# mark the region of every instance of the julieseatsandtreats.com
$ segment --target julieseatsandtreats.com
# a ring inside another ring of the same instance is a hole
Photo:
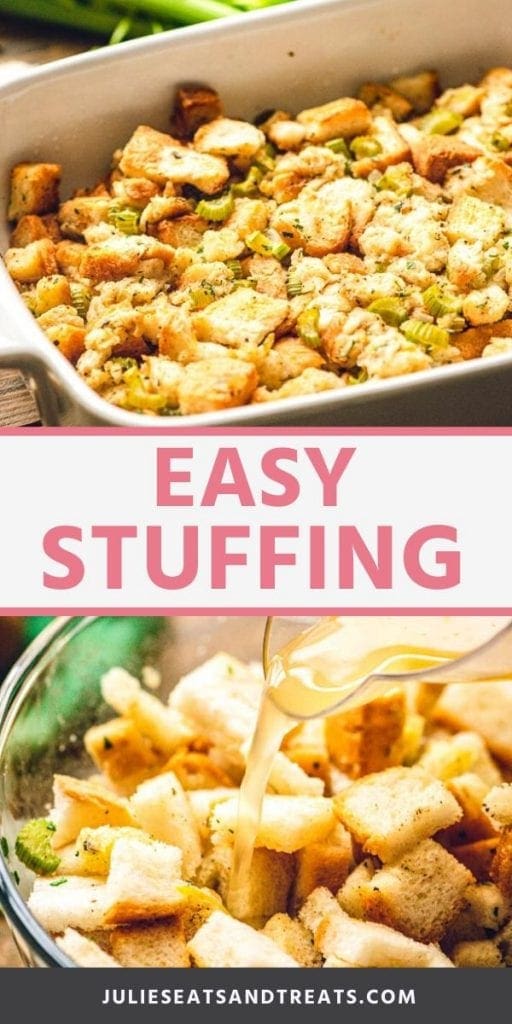
[[[411,1006],[416,1004],[416,994],[413,988],[406,989],[380,988],[375,987],[364,990],[327,987],[316,989],[304,986],[300,987],[205,988],[199,987],[189,989],[179,988],[104,988],[100,1005],[149,1006],[171,1005],[176,1006],[227,1006],[231,1005],[246,1006],[293,1006],[352,1006],[356,1005],[383,1006]]]

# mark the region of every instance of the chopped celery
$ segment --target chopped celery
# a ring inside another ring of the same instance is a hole
[[[271,143],[266,143],[262,150],[255,156],[255,166],[264,174],[273,170],[275,166],[276,150]]]
[[[340,137],[330,140],[325,143],[325,146],[334,153],[344,155],[347,159],[351,159],[351,154],[345,139]]]
[[[301,294],[303,290],[303,285],[296,271],[290,270],[287,277],[287,289],[288,297],[291,298],[295,297]]]
[[[23,864],[36,873],[42,875],[52,874],[56,871],[60,863],[60,857],[55,854],[51,846],[50,838],[56,827],[51,821],[41,818],[31,820],[25,824],[18,834],[15,844],[15,851],[18,858]]]
[[[423,300],[425,307],[430,314],[436,318],[452,314],[456,314],[460,313],[462,306],[461,300],[444,289],[438,284],[433,284],[423,292]]]
[[[454,132],[460,127],[463,122],[463,116],[446,108],[434,108],[422,119],[422,127],[426,134],[435,135],[446,135]]]
[[[239,280],[243,278],[243,270],[242,265],[240,261],[236,259],[229,259],[225,261],[226,267],[233,273],[235,280]]]
[[[71,301],[79,316],[80,316],[85,320],[87,315],[92,296],[91,289],[81,283],[75,282],[71,282],[70,285]]]
[[[496,150],[500,152],[506,152],[511,148],[511,144],[509,140],[502,132],[496,131],[491,137],[490,142],[491,146]]]
[[[189,293],[192,307],[193,310],[199,310],[205,308],[215,300],[215,292],[212,286],[208,282],[204,282],[195,288],[191,288]]]
[[[258,186],[264,175],[263,171],[255,165],[250,168],[246,177],[243,181],[236,183],[232,186],[232,194],[237,197],[251,197],[257,194],[258,190]]]
[[[287,257],[291,251],[290,247],[284,243],[278,232],[268,228],[267,232],[256,231],[247,236],[245,240],[247,248],[259,255],[273,257],[281,261]]]
[[[137,234],[139,232],[140,216],[140,211],[133,207],[122,207],[115,203],[111,205],[108,214],[108,222],[119,231],[124,234],[129,235]]]
[[[403,304],[398,298],[384,296],[374,300],[367,308],[369,312],[379,315],[384,322],[389,326],[398,327],[407,317],[407,312]]]
[[[373,158],[382,152],[382,148],[378,140],[370,136],[358,136],[351,141],[350,145],[350,149],[356,159]]]
[[[408,340],[421,345],[426,348],[440,348],[449,345],[449,335],[448,331],[436,325],[416,319],[410,319],[401,324],[401,331]]]
[[[394,192],[400,197],[405,198],[411,196],[413,189],[413,168],[408,164],[400,164],[400,165],[388,167],[386,171],[376,182],[376,188],[380,191],[388,190]]]
[[[308,345],[313,348],[318,348],[321,343],[321,338],[319,332],[319,323],[320,313],[318,307],[309,307],[301,312],[297,320],[297,330],[300,338]]]
[[[232,214],[234,207],[234,200],[231,191],[227,191],[223,195],[209,199],[203,199],[197,204],[195,212],[200,217],[205,220],[216,222],[220,222],[225,220]]]

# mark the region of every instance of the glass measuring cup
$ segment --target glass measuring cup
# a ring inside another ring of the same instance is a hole
[[[413,680],[442,685],[451,682],[467,683],[512,678],[512,619],[504,617],[482,616],[387,616],[330,617],[322,619],[283,617],[267,619],[263,644],[263,661],[267,683],[267,693],[278,708],[291,718],[301,720],[331,713],[338,709],[366,702],[389,689],[391,685]]]

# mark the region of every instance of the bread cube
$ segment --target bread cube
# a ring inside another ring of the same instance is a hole
[[[349,138],[366,133],[371,126],[372,118],[367,106],[360,100],[348,97],[338,99],[317,107],[304,110],[297,115],[297,121],[306,128],[306,136],[309,142],[322,143],[331,139],[339,137]]]
[[[455,683],[446,687],[435,707],[433,714],[434,720],[454,730],[472,730],[479,733],[492,753],[510,767],[512,767],[512,682],[481,682],[477,686],[473,684]]]
[[[134,826],[134,821],[127,802],[110,791],[101,783],[55,774],[53,787],[54,799],[54,806],[50,813],[50,817],[56,827],[51,844],[57,849],[75,840],[82,828],[97,828],[102,825],[123,826]]]
[[[478,940],[474,941],[467,941],[457,944],[452,951],[452,957],[455,966],[459,968],[502,968],[506,966],[501,955],[499,948],[493,940]]]
[[[475,732],[459,732],[454,735],[440,738],[434,736],[428,739],[424,749],[417,763],[431,774],[444,781],[457,776],[461,776],[467,773],[478,776],[485,785],[489,787],[501,781],[501,773],[490,756],[482,737]]]
[[[485,794],[485,798],[483,802],[483,810],[497,827],[500,828],[512,826],[512,783],[503,783],[492,788]]]
[[[392,692],[354,709],[329,716],[325,723],[327,747],[331,758],[340,770],[355,779],[399,763],[399,756],[395,752],[395,747],[404,727],[406,713],[405,708],[405,697],[401,690],[396,689]]]
[[[183,716],[174,709],[165,707],[157,697],[143,690],[138,680],[121,668],[112,668],[102,677],[101,686],[104,700],[119,714],[128,718],[140,733],[149,740],[154,748],[163,755],[170,756],[182,745],[194,737],[194,732]]]
[[[33,242],[46,238],[56,241],[49,226],[41,216],[27,214],[21,217],[12,232],[10,238],[10,243],[13,248],[24,247]]]
[[[190,957],[188,953],[182,925],[180,919],[171,919],[154,922],[142,922],[113,929],[111,936],[111,953],[122,967],[135,968],[185,968],[190,966]]]
[[[118,961],[108,954],[95,942],[71,928],[67,928],[62,936],[57,937],[56,942],[60,949],[80,967],[112,968],[122,966]]]
[[[261,932],[273,941],[288,955],[292,957],[303,967],[321,967],[321,955],[314,947],[311,935],[305,927],[297,920],[284,913],[278,913],[269,919]]]
[[[336,813],[365,851],[378,856],[385,862],[396,859],[413,847],[420,841],[431,836],[440,829],[454,823],[462,817],[462,810],[453,796],[443,784],[418,767],[397,767],[364,777],[333,798]]]
[[[138,126],[125,147],[119,165],[120,171],[128,177],[145,177],[159,184],[165,184],[169,182],[192,185],[201,191],[212,195],[218,192],[229,178],[229,167],[223,158],[205,153],[200,153],[191,147],[183,146],[170,136],[146,126]]]
[[[31,284],[46,276],[56,274],[58,270],[55,245],[49,238],[42,238],[27,245],[23,248],[8,249],[5,254],[4,259],[7,269],[13,280],[23,284]]]
[[[54,934],[63,933],[68,927],[86,931],[105,927],[105,919],[108,906],[105,881],[103,878],[68,877],[66,881],[56,886],[51,884],[56,879],[36,878],[32,892],[28,900],[28,908],[43,928]]]
[[[224,653],[220,652],[182,678],[172,691],[169,701],[170,707],[179,712],[194,725],[199,734],[207,736],[214,745],[224,748],[238,748],[241,743],[251,737],[256,723],[256,717],[264,680],[255,676],[250,667]],[[239,762],[244,763],[239,755]]]
[[[324,841],[311,843],[297,852],[296,857],[296,874],[292,902],[294,907],[299,908],[310,893],[318,887],[323,887],[334,893],[342,886],[354,862],[351,835],[339,822]]]
[[[140,782],[156,772],[163,762],[163,756],[158,754],[148,739],[142,735],[131,720],[127,718],[115,718],[106,723],[91,727],[84,736],[84,746],[96,766],[122,795],[130,795]]]
[[[324,957],[335,957],[355,967],[452,967],[451,961],[434,945],[422,944],[384,925],[354,920],[343,911],[333,896],[324,889],[317,889],[307,900],[299,916],[304,925],[313,932],[315,944]]]
[[[67,874],[93,876],[107,876],[109,872],[112,849],[117,839],[134,839],[140,842],[151,842],[150,836],[138,828],[128,827],[113,827],[109,825],[104,825],[97,828],[82,828],[74,844],[59,850],[61,861],[57,870],[58,875]]]
[[[61,168],[59,164],[45,163],[20,163],[13,168],[11,174],[11,186],[8,220],[18,221],[25,214],[43,214],[53,211],[57,207],[59,199],[59,187],[61,175]]]
[[[220,157],[236,158],[244,163],[248,162],[265,146],[265,135],[261,130],[248,122],[220,117],[201,126],[197,131],[194,137],[194,146],[199,152],[211,154]]]
[[[261,932],[256,931],[248,925],[238,921],[221,912],[214,912],[188,943],[188,949],[196,967],[254,967],[263,968],[286,967],[299,967],[298,961],[286,953],[270,938]]]
[[[496,829],[482,805],[487,792],[487,786],[478,776],[471,773],[466,774],[447,780],[446,785],[461,807],[463,812],[462,818],[456,823],[438,833],[438,838],[445,846],[452,847],[493,837],[496,833]]]
[[[390,87],[408,100],[416,114],[424,114],[432,107],[439,89],[437,71],[425,71],[413,75],[396,77],[388,83]]]
[[[176,913],[186,900],[181,879],[182,853],[177,847],[155,841],[148,843],[138,840],[121,838],[117,840],[112,849],[109,873],[105,887],[105,898],[106,902],[105,923],[109,926],[153,918],[167,917]]]
[[[167,772],[146,781],[139,786],[130,801],[130,808],[136,822],[153,837],[163,842],[175,845],[182,851],[184,878],[193,878],[201,860],[201,843],[197,824],[186,795],[177,777],[171,772]]]
[[[223,800],[231,797],[239,792],[231,787],[219,787],[215,788],[202,790],[191,790],[187,792],[188,800],[198,828],[200,836],[203,841],[208,839],[210,833],[209,824],[209,820],[213,810],[216,805]]]
[[[288,302],[283,299],[277,299],[255,291],[249,287],[241,287],[229,294],[209,304],[205,309],[195,313],[193,318],[194,326],[199,341],[216,342],[229,348],[237,348],[250,344],[257,346],[285,320],[288,312]]]
[[[472,162],[481,156],[481,150],[467,143],[456,137],[433,135],[423,135],[412,146],[413,164],[417,173],[435,183],[442,183],[446,175],[451,168]]]
[[[512,900],[512,830],[508,828],[499,835],[495,855],[490,870],[490,876],[503,894],[508,900]]]
[[[254,851],[249,875],[245,882],[243,891],[237,893],[236,906],[236,917],[260,929],[271,916],[286,911],[290,892],[294,877],[294,861],[292,855],[263,848],[259,848]],[[233,860],[233,847],[226,844],[219,844],[204,858],[197,876],[198,884],[211,888],[218,892],[225,904],[227,903]]]
[[[420,942],[437,942],[442,938],[462,907],[466,888],[473,880],[471,873],[436,842],[428,839],[420,843],[397,861],[372,872],[366,864],[367,878],[359,886],[358,897],[360,902],[361,916],[365,919],[387,925]],[[343,899],[343,889],[339,898],[340,906],[347,908],[347,901]]]
[[[335,822],[332,800],[322,797],[267,795],[263,799],[262,812],[255,843],[256,847],[263,847],[280,852],[291,853],[311,843],[324,840],[333,829]],[[232,843],[238,818],[238,800],[232,798],[216,805],[209,820],[213,842],[225,842]]]
[[[452,204],[446,223],[447,236],[451,244],[461,239],[471,243],[480,241],[485,248],[492,246],[504,230],[505,225],[504,212],[498,205],[485,202],[477,197],[469,195],[463,195]]]

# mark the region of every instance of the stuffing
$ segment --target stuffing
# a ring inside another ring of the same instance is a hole
[[[53,211],[57,208],[59,199],[59,187],[62,169],[59,164],[45,163],[20,163],[13,168],[11,174],[11,184],[10,201],[8,211],[8,220],[19,221],[24,215],[42,215]]]
[[[217,342],[229,348],[240,348],[244,346],[258,346],[282,323],[288,313],[288,305],[286,301],[258,293],[247,287],[242,287],[224,298],[211,303],[193,317],[194,327],[199,340]]]
[[[265,144],[265,136],[263,132],[247,122],[229,119],[221,117],[207,123],[199,128],[194,137],[194,146],[201,153],[206,153],[221,157],[236,158],[244,163],[248,163]]]
[[[318,144],[337,137],[349,138],[363,134],[371,127],[372,119],[367,106],[360,100],[349,98],[341,98],[317,107],[304,110],[297,115],[297,121],[305,127],[307,140]]]
[[[192,185],[209,195],[214,194],[224,185],[229,176],[228,167],[224,159],[204,153],[200,153],[192,147],[182,145],[170,136],[146,126],[139,126],[123,150],[119,166],[122,173],[129,177],[145,177],[159,184],[171,183]]]

